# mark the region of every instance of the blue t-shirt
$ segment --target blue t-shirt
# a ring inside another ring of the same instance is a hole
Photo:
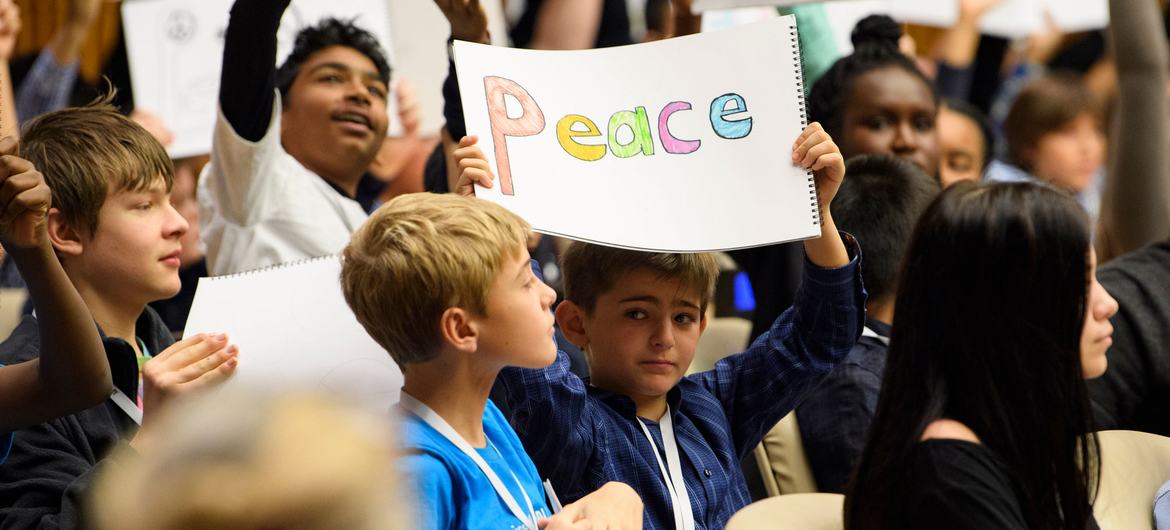
[[[0,432],[0,464],[2,464],[7,458],[10,452],[14,442],[14,433],[11,432],[7,433]],[[4,364],[0,363],[0,367],[4,367]]]
[[[497,493],[491,483],[474,461],[437,431],[413,414],[403,411],[403,442],[406,452],[399,465],[413,481],[418,498],[418,527],[430,530],[463,529],[524,530],[524,523],[517,519]],[[536,512],[537,519],[550,516],[541,480],[533,462],[525,452],[519,439],[496,406],[488,401],[483,416],[483,429],[489,441],[488,447],[475,449],[508,489],[522,510],[528,509],[517,482],[521,483]]]

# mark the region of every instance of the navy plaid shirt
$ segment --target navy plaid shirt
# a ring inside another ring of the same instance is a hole
[[[745,352],[720,360],[713,370],[686,377],[667,394],[680,452],[684,478],[698,529],[722,529],[735,512],[751,502],[739,461],[760,442],[765,432],[794,407],[851,349],[863,329],[865,295],[860,276],[860,253],[851,237],[844,237],[854,259],[841,269],[821,269],[805,259],[804,276],[793,306],[778,317],[770,331],[760,336]],[[630,398],[595,388],[569,371],[569,359],[562,351],[550,367],[538,370],[507,367],[499,376],[510,410],[510,421],[543,477],[550,479],[562,502],[568,505],[612,480],[627,483],[641,495],[645,508],[644,529],[673,528],[671,501],[653,452],[662,450],[661,432],[655,422],[645,421],[658,447],[651,447],[637,423],[636,406]]]

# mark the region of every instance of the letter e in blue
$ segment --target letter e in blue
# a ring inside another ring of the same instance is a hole
[[[735,93],[730,93],[718,97],[713,100],[710,107],[710,122],[715,133],[719,136],[726,139],[740,139],[749,135],[752,128],[752,116],[748,116],[733,120],[726,119],[730,116],[747,112],[746,102],[741,96]],[[734,103],[730,108],[728,103]]]

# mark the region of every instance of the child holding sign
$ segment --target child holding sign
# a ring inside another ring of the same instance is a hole
[[[643,496],[646,528],[722,528],[731,515],[751,501],[739,462],[792,407],[847,354],[861,333],[865,296],[860,278],[860,251],[851,236],[841,237],[828,208],[845,175],[840,150],[818,123],[804,129],[792,148],[791,162],[814,172],[822,218],[820,238],[806,241],[804,281],[794,304],[745,352],[720,361],[714,370],[684,377],[706,322],[704,314],[717,270],[712,255],[645,253],[574,242],[562,259],[567,299],[557,307],[556,318],[565,335],[587,353],[592,377],[587,382],[571,374],[564,354],[546,369],[505,368],[500,375],[511,411],[510,420],[539,469],[567,501],[577,499],[611,480],[627,483]],[[457,192],[472,193],[472,183],[492,186],[492,172],[472,138],[465,138],[455,154],[462,172]]]

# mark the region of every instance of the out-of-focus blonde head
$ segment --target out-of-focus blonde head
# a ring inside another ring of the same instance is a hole
[[[98,530],[275,529],[408,529],[407,508],[394,486],[392,467],[394,456],[385,419],[366,415],[316,395],[251,396],[245,399],[238,395],[217,393],[177,404],[162,417],[149,453],[139,456],[126,446],[119,449],[97,481],[91,507]]]

